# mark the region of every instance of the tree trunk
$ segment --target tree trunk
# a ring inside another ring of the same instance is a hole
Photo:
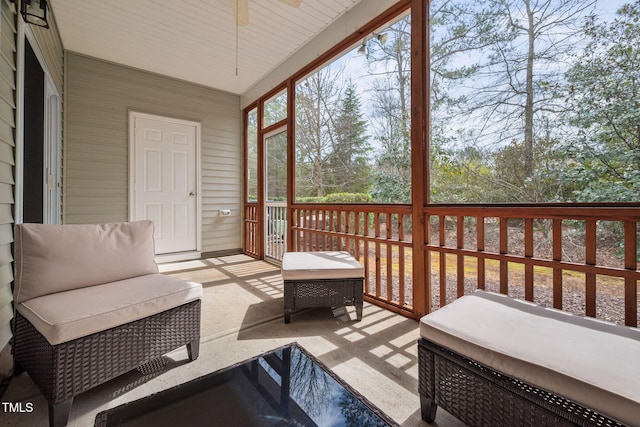
[[[533,67],[535,56],[535,36],[534,17],[531,8],[530,0],[526,0],[526,5],[528,20],[528,50],[526,70],[526,98],[524,110],[525,121],[524,134],[524,167],[525,177],[530,178],[533,174],[533,152],[534,136],[533,132],[534,106]]]

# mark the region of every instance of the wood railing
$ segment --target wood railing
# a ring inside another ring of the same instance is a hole
[[[620,205],[604,207],[569,205],[498,206],[433,206],[425,209],[426,255],[427,281],[431,291],[431,311],[475,289],[487,289],[575,313],[633,326],[638,325],[638,283],[640,276],[638,269],[638,223],[640,219],[640,208]]]
[[[259,246],[262,240],[258,236],[258,203],[245,203],[243,223],[244,225],[244,231],[243,235],[244,239],[244,252],[249,255],[255,257],[259,257],[260,255]]]
[[[622,204],[600,205],[433,205],[423,209],[424,253],[423,261],[414,264],[412,213],[410,205],[337,205],[295,204],[288,207],[288,251],[347,250],[363,263],[365,270],[365,298],[369,301],[413,318],[420,317],[419,306],[426,312],[433,311],[476,289],[485,289],[536,302],[542,305],[632,326],[638,326],[638,224],[640,220],[640,206]],[[245,224],[245,242],[248,253],[259,254],[258,248],[250,244],[257,231],[255,207],[247,206]],[[422,269],[423,283],[414,283],[414,265]],[[424,295],[425,301],[414,301],[414,295]],[[421,286],[418,293],[413,286]]]
[[[266,209],[265,257],[280,261],[287,250],[286,243],[287,219],[287,206],[286,202],[266,202]]]
[[[289,216],[292,223],[292,251],[308,251],[341,250],[348,251],[363,264],[365,271],[365,299],[394,311],[413,316],[411,256],[412,252],[411,229],[411,208],[406,205],[333,205],[297,204],[290,207]]]

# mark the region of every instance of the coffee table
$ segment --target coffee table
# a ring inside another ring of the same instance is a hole
[[[392,426],[398,425],[344,382],[326,366],[297,344],[293,343],[216,372],[132,402],[99,413],[96,417],[95,426],[174,426],[178,425],[193,426],[227,425],[260,426]]]

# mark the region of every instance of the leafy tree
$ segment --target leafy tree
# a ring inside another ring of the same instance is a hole
[[[247,116],[247,143],[248,141],[247,150],[247,197],[248,201],[257,201],[258,189],[258,148],[257,115],[257,109],[252,109]]]
[[[460,82],[476,74],[482,64],[467,60],[476,56],[478,51],[489,47],[496,39],[496,29],[500,24],[501,12],[496,2],[471,2],[455,0],[433,0],[430,4],[430,48],[429,57],[430,61],[431,97],[431,106],[434,112],[438,126],[445,117],[438,112],[443,111],[448,111],[451,106],[455,106],[465,101],[465,95],[456,90]]]
[[[369,180],[370,168],[368,154],[370,150],[366,128],[366,122],[361,111],[361,101],[355,85],[344,81],[342,65],[338,62],[323,68],[298,85],[296,93],[296,115],[297,197],[319,197],[338,192],[360,193],[368,191],[370,184]]]
[[[522,159],[525,154],[525,143],[516,140],[494,152],[492,156],[492,168],[490,191],[491,198],[486,201],[493,201],[498,202],[508,200],[519,202],[538,202],[561,201],[564,196],[564,188],[559,185],[559,176],[565,165],[565,157],[560,142],[554,139],[544,138],[538,138],[534,147],[534,157],[536,161],[536,166],[531,176],[527,176],[526,172],[522,166]]]
[[[410,18],[404,18],[386,30],[387,42],[371,44],[368,56],[372,75],[378,76],[374,84],[374,105],[376,124],[373,131],[376,139],[381,147],[376,162],[376,169],[374,173],[372,195],[376,201],[388,203],[409,203],[411,198],[411,153],[410,128]]]
[[[622,6],[613,22],[600,24],[594,17],[587,22],[584,28],[590,42],[567,73],[568,85],[568,102],[570,106],[572,124],[580,129],[569,148],[569,162],[565,176],[565,184],[577,184],[572,196],[578,201],[640,201],[640,0]]]
[[[484,77],[489,77],[488,82],[480,88],[482,107],[485,111],[484,117],[500,120],[502,125],[492,122],[500,131],[503,138],[512,135],[517,138],[517,134],[511,134],[510,129],[522,132],[523,146],[523,169],[526,177],[532,177],[534,168],[535,123],[546,124],[542,118],[564,110],[564,105],[555,91],[548,89],[555,87],[562,74],[557,72],[560,64],[565,63],[576,42],[583,19],[593,6],[596,1],[572,0],[557,1],[553,0],[500,0],[499,3],[504,11],[504,28],[499,28],[497,40],[490,48],[490,60]]]
[[[487,166],[509,165],[509,169],[493,176],[485,184],[485,194],[495,197],[501,194],[505,199],[496,201],[539,201],[548,188],[542,188],[538,169],[554,153],[543,150],[550,147],[549,141],[557,141],[563,128],[559,120],[567,106],[557,90],[563,83],[563,74],[570,64],[571,54],[581,39],[581,26],[597,0],[487,0],[475,3],[443,0],[448,5],[442,18],[433,20],[433,25],[447,25],[444,30],[431,26],[435,34],[443,34],[432,44],[449,46],[449,50],[439,51],[443,58],[434,64],[448,72],[435,71],[442,81],[447,80],[449,85],[436,84],[436,88],[446,88],[446,95],[432,94],[435,121],[442,126],[449,126],[450,134],[462,137],[455,142],[459,145],[476,147],[484,155]],[[455,37],[474,27],[476,38]],[[518,191],[505,190],[517,183]],[[507,160],[506,155],[515,156]]]
[[[435,203],[462,203],[487,202],[486,196],[490,190],[490,166],[484,159],[485,154],[470,142],[476,137],[462,126],[468,119],[468,112],[462,108],[469,99],[469,94],[461,89],[467,81],[479,73],[482,64],[478,59],[478,52],[489,48],[496,40],[496,29],[500,27],[502,12],[496,2],[467,2],[456,0],[435,0],[430,3],[430,72],[431,130],[430,153],[430,202]]]
[[[266,139],[266,144],[265,148],[266,156],[266,187],[267,191],[266,198],[270,201],[282,201],[286,200],[287,190],[287,142],[286,133],[284,132],[272,136]]]
[[[370,185],[369,181],[370,169],[368,154],[371,148],[368,142],[368,136],[366,130],[366,123],[361,112],[361,102],[354,83],[349,83],[342,100],[342,104],[335,122],[335,143],[328,162],[331,179],[332,192],[365,193],[369,190]]]
[[[475,148],[469,147],[458,150],[447,147],[447,143],[432,145],[430,155],[432,168],[431,175],[431,203],[479,203],[487,201],[487,190],[484,186],[489,180],[493,170],[484,162],[482,154]]]
[[[342,88],[341,83],[341,70],[336,71],[331,67],[325,67],[312,75],[299,84],[296,89],[296,193],[296,197],[315,196],[320,197],[325,195],[327,191],[329,162],[335,145],[335,119],[339,114],[338,106]]]
[[[264,115],[263,120],[265,128],[266,127],[285,119],[287,116],[287,92],[285,91],[268,100],[264,104]]]

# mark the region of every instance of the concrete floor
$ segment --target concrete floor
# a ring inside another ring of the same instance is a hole
[[[69,426],[92,426],[97,413],[198,377],[291,342],[297,342],[327,365],[344,380],[402,426],[428,426],[420,418],[417,359],[418,323],[365,302],[363,321],[355,321],[355,310],[351,307],[333,312],[329,309],[303,310],[293,314],[291,324],[285,325],[282,316],[283,285],[278,267],[240,255],[160,265],[161,272],[188,280],[203,283],[202,334],[200,358],[188,364],[186,350],[182,348],[168,354],[162,360],[161,366],[152,372],[133,371],[77,396],[71,410]],[[32,412],[14,413],[0,412],[0,426],[47,426],[47,406],[45,400],[25,373],[12,380],[1,400],[5,402],[21,402],[23,408],[33,407]],[[463,426],[460,422],[440,408],[434,426]]]

